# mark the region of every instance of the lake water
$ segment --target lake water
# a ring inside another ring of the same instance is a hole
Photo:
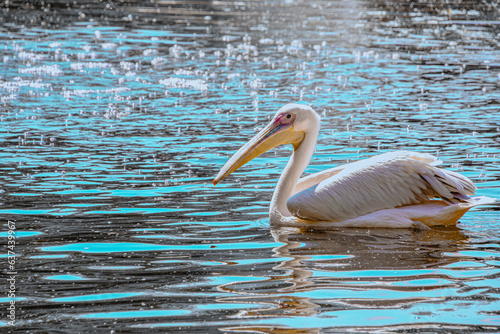
[[[213,188],[212,180],[229,156],[265,124],[278,108],[289,102],[309,103],[322,117],[320,139],[307,174],[395,149],[407,149],[439,155],[445,167],[462,173],[478,184],[477,194],[500,198],[500,31],[499,8],[495,1],[466,1],[429,5],[397,1],[288,1],[234,2],[76,2],[62,5],[51,1],[31,7],[10,2],[4,5],[0,21],[0,197],[2,281],[15,276],[15,327],[9,326],[8,284],[0,296],[1,324],[7,332],[180,332],[310,333],[331,332],[494,332],[500,329],[500,207],[498,203],[468,211],[457,228],[433,229],[429,231],[381,230],[302,231],[269,226],[268,207],[274,187],[292,149],[283,146],[260,157]],[[16,229],[15,260],[8,267],[8,220]]]

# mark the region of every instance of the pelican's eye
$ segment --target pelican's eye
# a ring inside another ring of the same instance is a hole
[[[284,113],[279,116],[278,115],[277,121],[282,125],[290,124],[294,122],[295,118],[295,115],[291,113]]]

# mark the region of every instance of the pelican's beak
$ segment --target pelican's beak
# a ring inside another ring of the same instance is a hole
[[[242,166],[253,159],[279,145],[291,143],[294,147],[295,151],[306,136],[303,131],[295,131],[293,127],[293,123],[283,124],[281,117],[277,117],[270,122],[267,126],[236,152],[226,163],[213,181],[214,185],[215,185]]]

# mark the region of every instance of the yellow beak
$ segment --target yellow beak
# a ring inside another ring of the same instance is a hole
[[[242,166],[253,159],[279,145],[291,143],[296,151],[306,134],[302,131],[295,131],[293,128],[293,124],[281,124],[274,120],[236,152],[226,163],[219,172],[213,182],[215,185]]]

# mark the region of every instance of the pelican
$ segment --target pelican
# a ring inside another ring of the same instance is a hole
[[[433,226],[446,226],[455,225],[468,209],[478,205],[493,203],[496,199],[483,196],[473,197],[476,187],[467,177],[455,172],[438,168],[440,162],[433,155],[406,151],[398,151],[381,154],[367,159],[346,164],[301,178],[301,175],[309,163],[316,146],[320,125],[320,119],[316,112],[309,106],[291,103],[280,108],[268,125],[243,146],[226,162],[213,181],[215,185],[248,162],[267,151],[279,145],[292,144],[294,150],[278,182],[270,204],[270,220],[272,224],[294,226],[321,227],[400,228],[427,229]]]

